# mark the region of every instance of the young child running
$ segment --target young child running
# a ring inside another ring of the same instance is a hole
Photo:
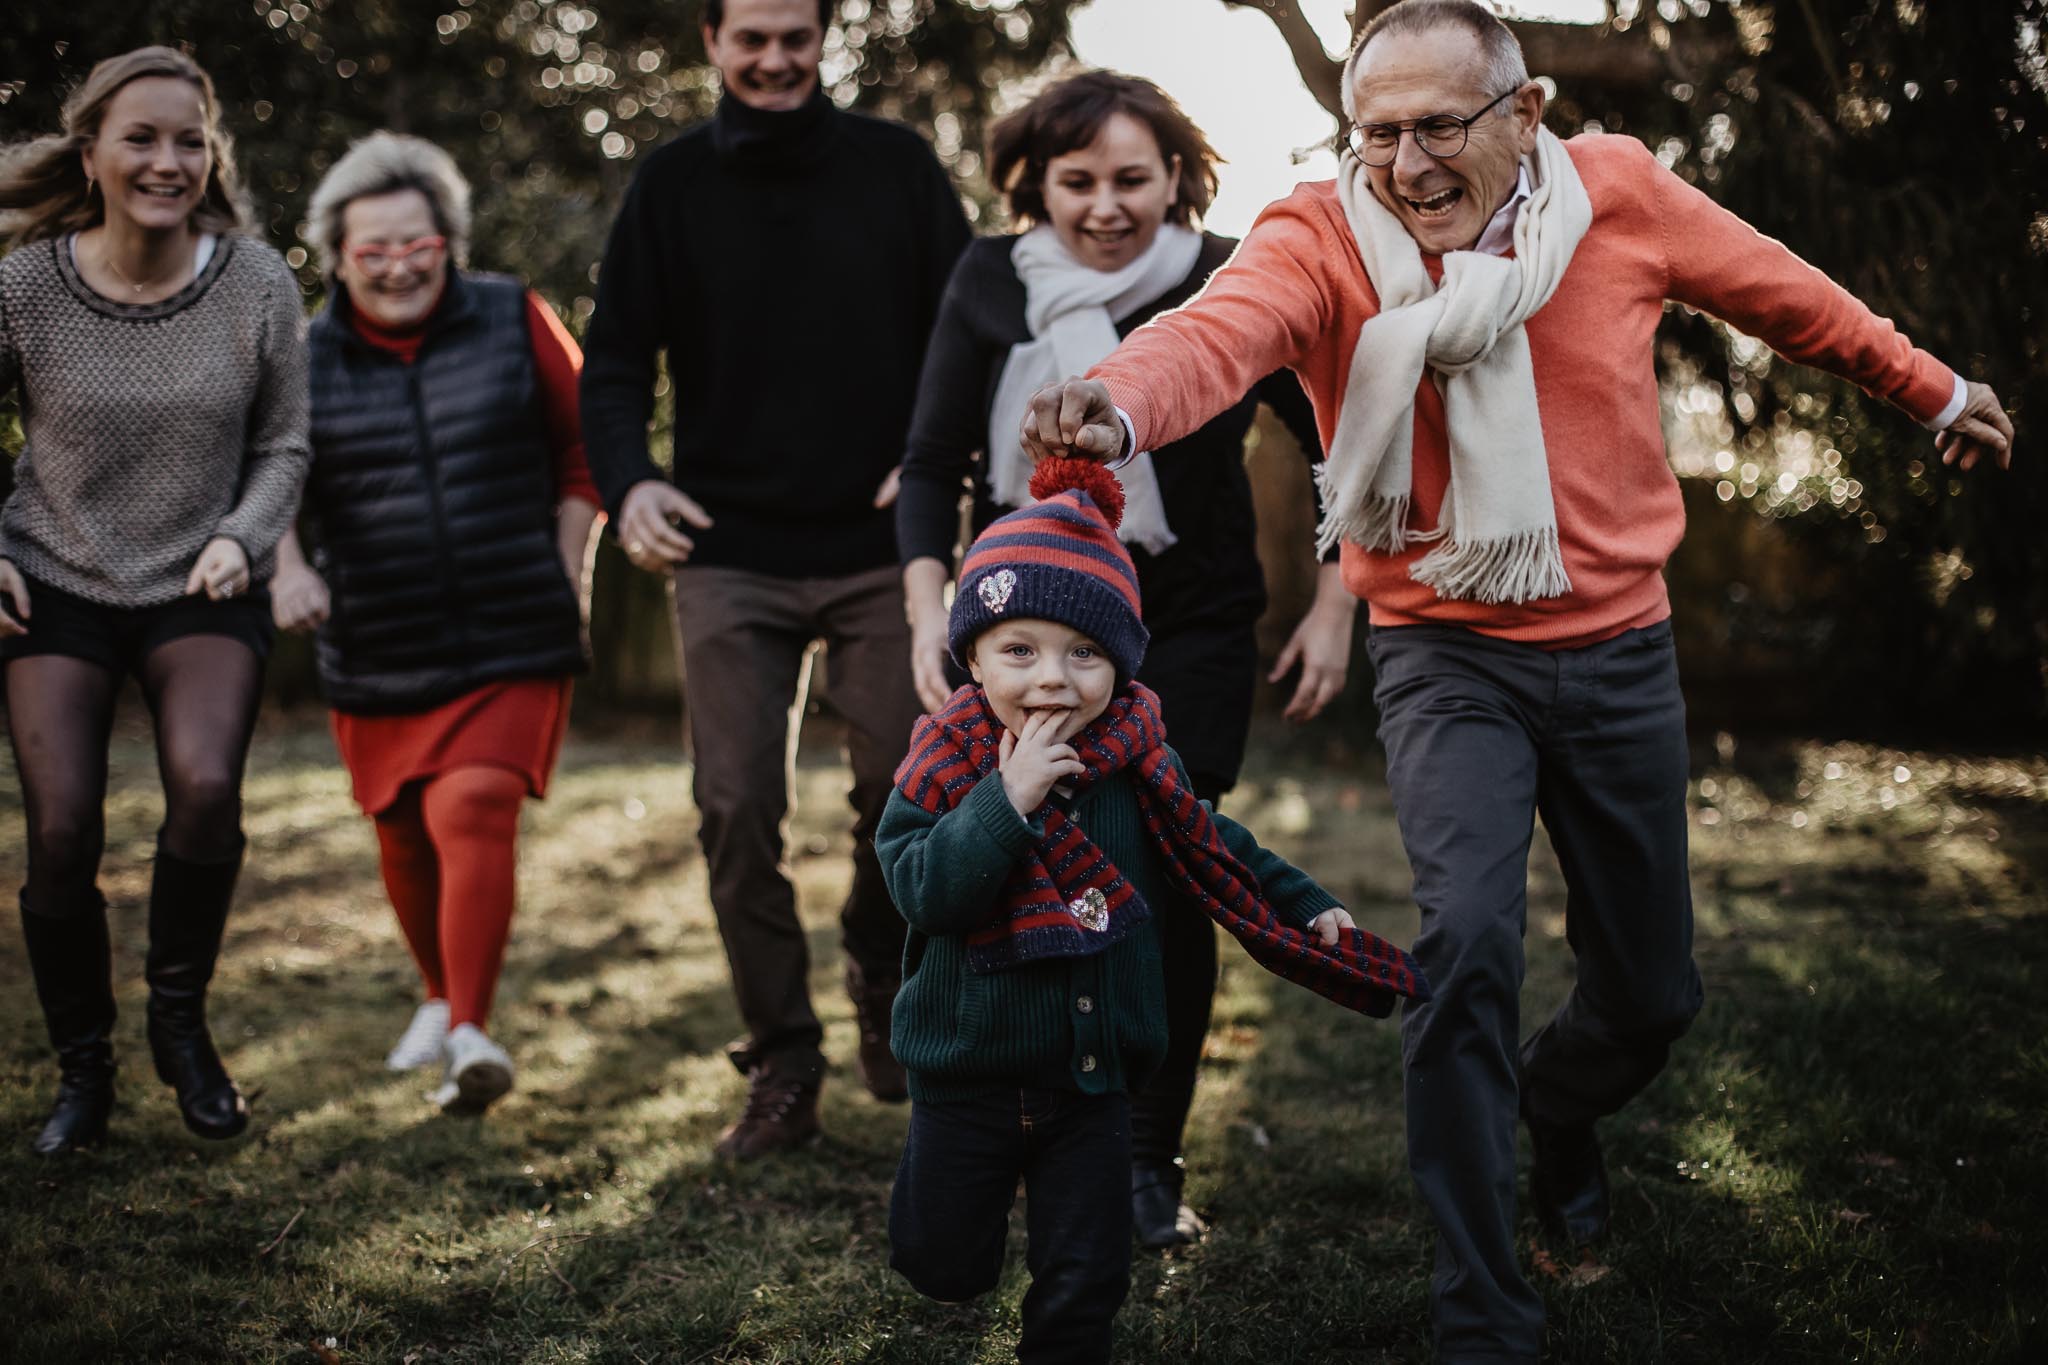
[[[1159,1062],[1167,1044],[1158,918],[1206,912],[1266,968],[1352,1009],[1385,1017],[1399,997],[1428,998],[1422,974],[1406,952],[1358,928],[1329,892],[1191,794],[1180,761],[1168,747],[1155,693],[1133,681],[1147,644],[1133,563],[1114,533],[1124,501],[1116,476],[1091,461],[1049,460],[1033,474],[1035,504],[991,523],[966,554],[949,623],[949,649],[975,680],[917,726],[875,841],[890,889],[910,928],[890,1044],[907,1071],[913,1111],[890,1211],[891,1265],[925,1295],[952,1303],[977,1297],[997,1285],[1018,1178],[1026,1187],[1030,1287],[1023,1302],[1020,1361],[1107,1361],[1113,1319],[1129,1287],[1129,1094]]]

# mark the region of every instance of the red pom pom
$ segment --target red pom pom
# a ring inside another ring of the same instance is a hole
[[[1037,463],[1030,480],[1029,491],[1034,499],[1043,500],[1068,490],[1085,491],[1113,530],[1120,526],[1125,504],[1124,490],[1116,475],[1104,465],[1095,461],[1071,457],[1052,457]]]

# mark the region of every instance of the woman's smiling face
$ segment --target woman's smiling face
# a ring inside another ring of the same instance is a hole
[[[1146,122],[1123,112],[1108,117],[1092,143],[1048,160],[1041,192],[1051,224],[1071,255],[1091,269],[1110,272],[1129,264],[1149,248],[1178,196],[1179,162],[1163,159],[1158,140]]]

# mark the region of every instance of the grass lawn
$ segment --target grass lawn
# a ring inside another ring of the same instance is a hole
[[[792,846],[831,1057],[823,1144],[769,1165],[727,1170],[708,1151],[744,1090],[719,1048],[738,1031],[675,743],[660,728],[577,737],[524,835],[522,902],[494,1030],[520,1061],[519,1088],[484,1121],[441,1119],[420,1098],[427,1079],[380,1069],[413,1004],[413,978],[375,872],[374,845],[315,718],[266,719],[246,789],[250,855],[215,989],[214,1028],[235,1076],[258,1096],[251,1137],[217,1148],[186,1137],[142,1043],[144,902],[158,799],[147,737],[130,706],[117,735],[104,886],[113,904],[122,1096],[104,1149],[51,1163],[27,1151],[55,1077],[20,948],[0,948],[0,1361],[951,1362],[1010,1360],[1022,1287],[1021,1232],[1001,1291],[968,1308],[925,1303],[886,1270],[885,1204],[907,1114],[867,1099],[850,1067],[855,1033],[838,981],[834,912],[846,880],[846,813],[830,751],[806,755]],[[1724,737],[1695,764],[1694,879],[1709,1006],[1659,1082],[1607,1128],[1617,1235],[1596,1264],[1530,1255],[1550,1307],[1552,1361],[2039,1361],[2048,1353],[2048,866],[2048,756],[1965,758],[1849,744],[1733,744]],[[1214,1225],[1206,1243],[1163,1259],[1142,1255],[1119,1327],[1120,1358],[1136,1361],[1425,1361],[1429,1233],[1405,1178],[1397,1027],[1341,1014],[1229,951],[1189,1140],[1190,1198]],[[1416,928],[1388,799],[1372,759],[1334,767],[1268,734],[1229,809],[1344,895],[1361,921],[1405,943]],[[1541,845],[1531,872],[1526,1023],[1561,1000],[1570,976],[1560,876]],[[0,765],[0,886],[22,874],[19,784]]]

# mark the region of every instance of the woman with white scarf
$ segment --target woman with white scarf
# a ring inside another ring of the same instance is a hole
[[[959,495],[973,489],[972,534],[1027,500],[1030,465],[1016,437],[1029,397],[1044,384],[1085,372],[1137,326],[1193,297],[1236,244],[1193,226],[1216,190],[1216,152],[1170,97],[1148,82],[1098,70],[1056,84],[991,129],[988,167],[1024,232],[973,242],[953,272],[925,360],[897,507],[916,686],[927,710],[938,711],[958,680],[947,671],[945,595],[960,534]],[[1154,689],[1197,796],[1215,802],[1234,783],[1242,761],[1259,661],[1253,627],[1266,602],[1244,446],[1260,401],[1270,404],[1314,461],[1322,454],[1310,406],[1293,374],[1281,370],[1263,379],[1231,409],[1153,459],[1143,454],[1118,469],[1127,503],[1120,533],[1137,565],[1150,644],[1139,678]],[[1218,969],[1212,928],[1192,918],[1170,925],[1164,942],[1170,1048],[1160,1071],[1133,1100],[1133,1217],[1141,1243],[1162,1248],[1199,1237],[1202,1221],[1182,1201],[1181,1143]],[[1333,554],[1319,574],[1317,597],[1275,664],[1273,681],[1300,665],[1301,677],[1285,714],[1296,721],[1313,717],[1345,684],[1355,602],[1339,580]]]

